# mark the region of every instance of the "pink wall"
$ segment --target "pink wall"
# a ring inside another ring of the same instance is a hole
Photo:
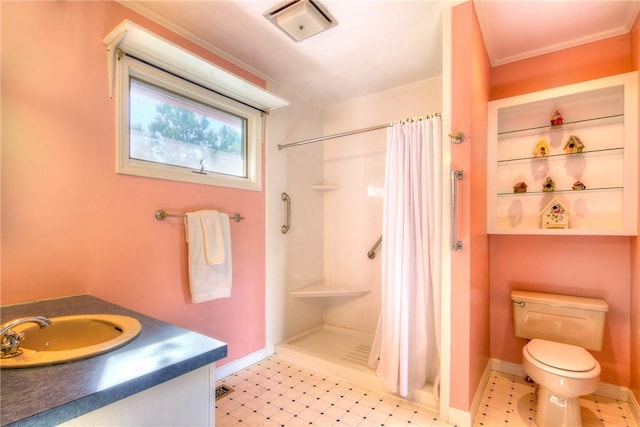
[[[631,312],[630,335],[630,345],[631,349],[630,354],[631,359],[630,376],[630,387],[635,396],[636,400],[640,401],[640,251],[638,247],[638,238],[635,237],[631,239]],[[638,18],[631,32],[631,66],[632,70],[640,70],[640,18]]]
[[[2,2],[2,277],[1,302],[5,304],[87,293],[181,326],[212,336],[229,344],[229,361],[263,348],[265,344],[265,260],[264,243],[265,203],[264,192],[246,191],[121,175],[115,174],[115,104],[108,98],[106,56],[102,38],[123,19],[129,19],[262,86],[264,82],[162,28],[114,2]],[[240,224],[232,223],[233,275],[232,298],[191,305],[188,290],[187,255],[181,219],[154,220],[153,213],[158,207],[174,213],[209,208],[242,213],[247,219]]]
[[[602,381],[622,386],[629,387],[629,325],[630,317],[629,304],[630,258],[629,237],[599,237],[501,236],[493,235],[490,240],[491,246],[491,354],[494,358],[515,363],[521,363],[521,349],[527,341],[514,337],[509,292],[514,289],[575,295],[605,299],[609,304],[603,352],[592,352],[602,367]]]
[[[605,298],[610,306],[606,328],[604,350],[593,354],[603,367],[602,380],[608,383],[629,387],[631,357],[630,352],[630,324],[631,238],[622,237],[554,236],[516,236],[492,235],[490,239],[491,317],[491,357],[515,363],[521,363],[521,351],[524,341],[513,337],[510,297],[511,289],[533,290]],[[506,97],[532,91],[631,71],[630,66],[630,37],[626,35],[613,38],[497,67],[491,72],[491,98]]]
[[[486,231],[486,124],[490,66],[472,3],[468,2],[453,8],[452,63],[452,131],[463,131],[466,138],[462,144],[451,146],[452,169],[463,169],[464,178],[459,185],[459,236],[463,243],[463,252],[452,253],[451,386],[451,406],[465,411],[469,410],[484,370],[489,359],[489,276],[488,245]]]
[[[627,34],[527,59],[492,68],[491,75],[491,85],[490,100],[498,99],[545,89],[622,73],[629,71],[629,35]]]

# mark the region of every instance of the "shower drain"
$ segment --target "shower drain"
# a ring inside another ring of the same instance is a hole
[[[222,385],[215,388],[215,399],[216,401],[225,396],[235,391],[231,388],[225,385]]]

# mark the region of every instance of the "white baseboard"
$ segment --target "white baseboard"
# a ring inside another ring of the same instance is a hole
[[[527,376],[522,365],[504,361],[497,359],[491,359],[490,362],[491,366],[491,370],[492,370],[507,374],[514,375],[525,378]]]
[[[491,358],[485,367],[484,371],[478,386],[470,409],[471,420],[474,420],[481,402],[484,391],[489,382],[491,378],[492,367],[492,363]]]
[[[477,388],[469,412],[457,408],[449,407],[448,410],[448,418],[447,422],[458,427],[471,427],[476,415],[482,399],[483,393],[491,377],[491,371],[494,370],[492,363],[490,359],[485,368]]]
[[[629,390],[628,396],[629,394],[629,396],[627,401],[629,405],[629,407],[635,420],[638,425],[640,425],[640,405],[634,394]]]
[[[217,365],[215,370],[216,376],[216,381],[226,377],[233,374],[254,364],[266,358],[271,355],[270,354],[265,347],[262,349],[231,362],[219,367]]]
[[[627,388],[611,384],[605,383],[600,383],[599,387],[594,393],[594,394],[612,399],[615,399],[621,401],[629,402],[629,396],[632,395],[631,391]]]
[[[447,422],[455,426],[460,427],[468,427],[472,426],[473,417],[472,417],[470,412],[464,411],[453,407],[449,407],[449,416]]]

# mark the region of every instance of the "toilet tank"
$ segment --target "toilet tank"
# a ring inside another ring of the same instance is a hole
[[[523,338],[532,339],[537,338],[579,346],[586,349],[598,351],[602,350],[605,320],[608,309],[607,301],[600,299],[554,294],[512,290],[511,295],[515,336]]]

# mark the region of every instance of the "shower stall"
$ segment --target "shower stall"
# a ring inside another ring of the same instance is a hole
[[[274,146],[304,139],[361,129],[442,110],[442,83],[440,79],[431,79],[329,108],[313,116],[314,109],[308,109],[296,118],[288,117],[290,132],[271,125],[268,161],[267,314],[267,342],[278,356],[303,366],[382,392],[388,391],[367,364],[380,312],[381,300],[381,250],[376,244],[381,236],[386,140],[386,131],[382,129],[348,135],[340,138],[277,150]],[[438,411],[438,406],[432,387],[428,385],[414,396],[414,401]],[[290,197],[290,218],[286,201],[281,197],[283,191]],[[290,229],[284,234],[280,229],[290,219]],[[309,122],[303,127],[298,121],[304,118]]]

